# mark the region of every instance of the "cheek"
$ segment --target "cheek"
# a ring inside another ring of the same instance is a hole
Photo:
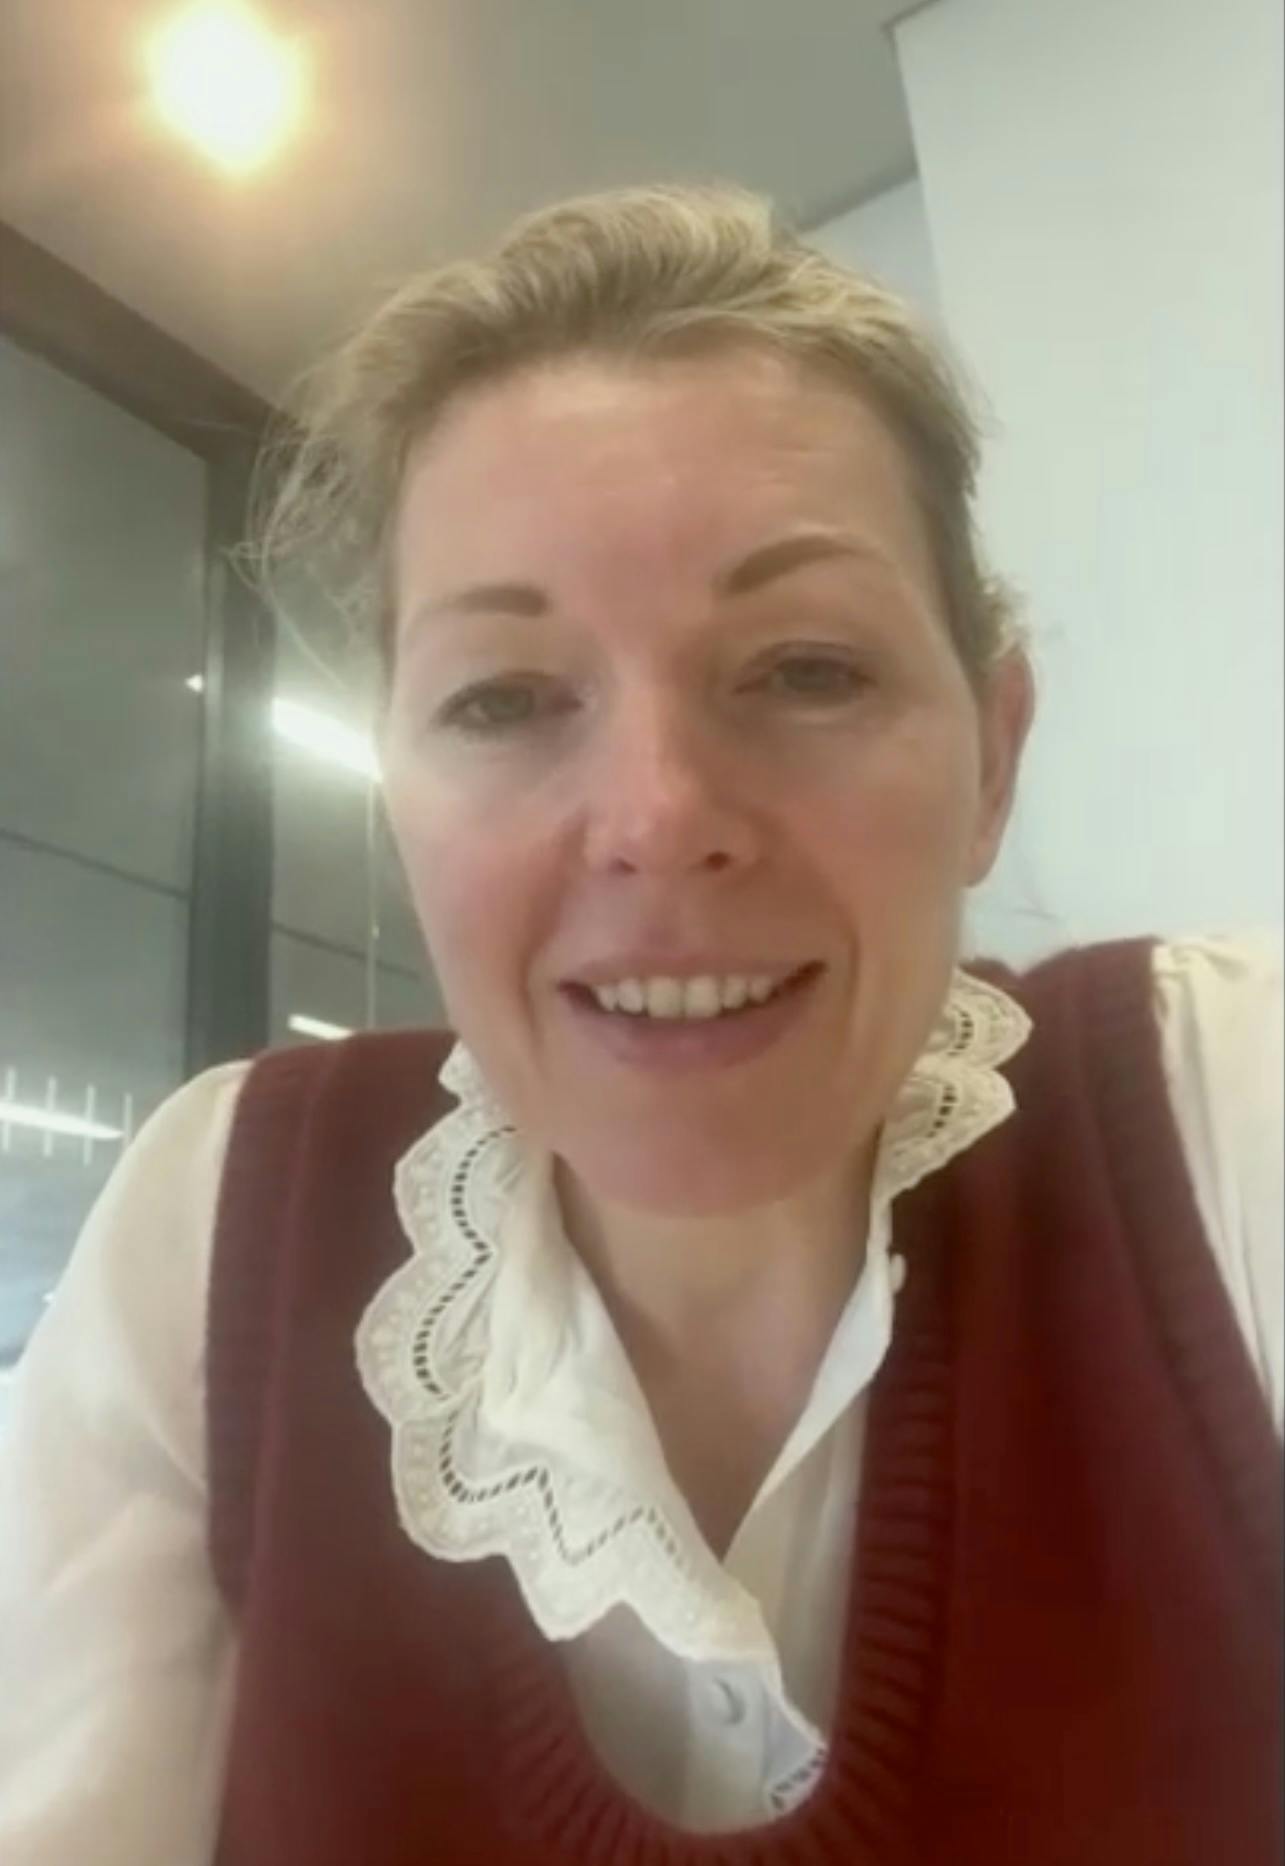
[[[487,812],[484,819],[469,808],[426,807],[413,796],[393,791],[388,800],[389,817],[428,951],[449,1004],[454,1008],[481,1000],[494,1002],[522,984],[546,891],[542,881],[539,840],[515,833],[503,813]]]
[[[957,897],[965,884],[976,807],[978,776],[975,743],[967,725],[928,719],[910,722],[880,742],[841,783],[828,788],[822,807],[810,812],[807,835],[833,877],[836,891],[872,925],[887,917],[906,927],[906,909]]]

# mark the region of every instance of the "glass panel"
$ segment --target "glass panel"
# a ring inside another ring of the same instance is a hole
[[[0,970],[5,1006],[0,1054],[0,1366],[12,1365],[55,1283],[81,1223],[124,1144],[181,1077],[188,909],[184,897],[99,871],[76,858],[16,846],[0,837]],[[55,1131],[60,1116],[108,1136]]]
[[[270,989],[273,1012],[271,1041],[277,1046],[321,1039],[335,1032],[371,1027],[390,1028],[441,1024],[444,1015],[423,972],[409,972],[382,965],[371,967],[365,957],[315,944],[296,935],[275,931],[272,937]]]
[[[205,470],[195,456],[93,392],[0,337],[0,622],[4,679],[0,683],[0,829],[185,891],[189,886],[199,744],[199,698],[183,684],[202,662]]]
[[[360,678],[342,673],[339,655],[321,656],[293,618],[281,620],[278,637],[274,743],[274,928],[271,973],[272,1041],[311,1040],[291,1019],[317,1020],[346,1029],[441,1023],[445,1017],[372,779],[371,704]]]
[[[78,1117],[124,1138],[181,1079],[189,880],[199,752],[200,702],[183,682],[200,664],[203,630],[204,466],[186,450],[37,358],[0,338],[0,771],[0,1146],[0,1386],[54,1282],[121,1143],[56,1132],[54,1117]]]

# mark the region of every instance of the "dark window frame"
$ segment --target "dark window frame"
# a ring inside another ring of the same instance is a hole
[[[201,741],[190,896],[184,1075],[261,1050],[269,1041],[269,956],[273,851],[270,710],[274,665],[274,626],[269,612],[229,555],[247,529],[253,463],[276,414],[269,404],[11,226],[0,221],[0,332],[195,453],[206,466],[205,545],[206,585]]]

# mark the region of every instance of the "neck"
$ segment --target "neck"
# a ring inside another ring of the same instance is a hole
[[[564,1169],[559,1189],[567,1235],[594,1277],[647,1400],[669,1468],[715,1556],[723,1557],[805,1405],[829,1340],[863,1264],[873,1149],[807,1186],[785,1201],[730,1216],[682,1218],[632,1211],[594,1198]]]
[[[598,1198],[559,1162],[558,1190],[568,1237],[590,1271],[642,1381],[680,1379],[685,1369],[718,1369],[733,1381],[741,1367],[761,1382],[766,1348],[773,1370],[787,1386],[813,1375],[863,1263],[874,1145],[777,1203],[733,1214],[693,1217],[635,1211]]]

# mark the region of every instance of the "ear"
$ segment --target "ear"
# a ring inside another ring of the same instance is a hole
[[[986,878],[996,860],[1012,808],[1022,755],[1034,716],[1036,698],[1033,671],[1024,649],[1014,646],[991,670],[977,695],[981,756],[978,812],[967,872],[967,885],[974,886]]]

